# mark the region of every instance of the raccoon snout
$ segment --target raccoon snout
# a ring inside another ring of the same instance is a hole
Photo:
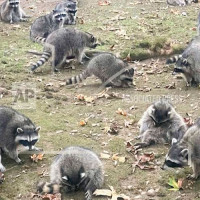
[[[165,163],[160,167],[162,170],[166,170],[168,168],[166,164]]]
[[[97,43],[93,45],[92,44],[91,48],[95,48],[99,45]]]

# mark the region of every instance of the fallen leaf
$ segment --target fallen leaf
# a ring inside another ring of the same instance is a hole
[[[108,189],[98,189],[94,191],[96,192],[92,193],[97,196],[106,196],[111,197],[112,195],[112,191]]]
[[[194,120],[189,116],[190,117],[184,118],[184,120],[185,124],[189,127],[193,125],[194,124]]]
[[[117,135],[119,131],[118,130],[118,126],[116,122],[113,122],[110,126],[106,126],[104,129],[106,133],[108,133],[112,135]]]
[[[85,120],[81,120],[80,123],[81,126],[85,126],[87,123]]]
[[[119,109],[115,112],[117,113],[124,116],[127,116],[127,113],[120,108],[117,108]]]
[[[114,161],[118,161],[122,163],[125,163],[126,159],[126,157],[121,157],[117,155],[119,154],[114,154],[112,157],[113,162]]]
[[[174,177],[170,177],[172,178],[169,178],[169,180],[167,184],[172,187],[168,190],[170,190],[177,191],[181,189],[182,187],[183,179],[179,179],[177,183]]]
[[[106,6],[111,4],[111,2],[106,0],[104,1],[100,1],[99,0],[98,5],[102,6]]]
[[[111,156],[109,154],[101,153],[100,156],[100,158],[105,159],[110,159]]]
[[[128,141],[126,145],[126,150],[130,153],[135,154],[136,151],[135,146],[130,142],[132,141]]]
[[[135,164],[134,165],[134,166],[138,166],[140,169],[145,170],[150,170],[155,169],[155,167],[153,163],[150,161],[153,161],[155,158],[154,153],[144,153],[141,155],[135,155],[136,160],[137,160]]]
[[[112,186],[108,186],[110,187],[110,190],[104,189],[96,190],[94,193],[94,195],[99,196],[103,196],[112,197],[111,200],[130,200],[130,197],[127,196],[123,194],[117,194],[113,187]]]
[[[39,160],[43,160],[43,158],[44,154],[40,154],[36,155],[38,154],[34,154],[31,156],[31,160],[34,162],[38,162]]]

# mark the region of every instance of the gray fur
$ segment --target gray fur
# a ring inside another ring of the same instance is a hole
[[[176,59],[174,58],[168,59],[167,64],[173,62],[170,62],[170,60],[176,62],[176,65],[174,69],[174,73],[181,73],[184,75],[188,86],[192,86],[193,85],[198,86],[200,83],[200,36],[196,36],[190,43],[188,46],[181,55],[179,55]]]
[[[167,2],[169,5],[176,6],[183,6],[193,3],[191,2],[198,3],[198,0],[167,0]]]
[[[92,75],[94,75],[100,79],[105,86],[128,87],[130,83],[131,85],[133,81],[134,70],[133,68],[129,69],[128,68],[128,64],[124,62],[112,54],[108,53],[103,53],[93,58],[89,63],[85,71],[81,74],[71,78],[67,80],[66,85],[78,83],[82,81],[88,77]]]
[[[39,42],[44,43],[49,34],[58,29],[63,27],[64,21],[66,17],[67,19],[67,14],[65,10],[63,9],[56,9],[51,12],[51,13],[44,16],[42,16],[36,19],[33,23],[31,27],[30,34],[30,38],[35,42]]]
[[[65,63],[67,57],[72,57],[74,56],[81,64],[83,55],[85,47],[94,48],[97,46],[96,39],[91,34],[72,28],[61,28],[53,32],[48,36],[44,45],[44,49],[43,54],[39,61],[31,66],[31,70],[34,71],[39,67],[42,65],[52,56],[52,60],[53,70],[56,71],[58,67]]]
[[[76,24],[76,20],[77,8],[77,3],[73,1],[71,1],[67,0],[62,2],[58,4],[57,4],[55,9],[62,9],[66,11],[67,13],[67,15],[64,21],[64,24],[67,25],[72,25]]]
[[[55,193],[54,188],[58,189],[58,188],[62,187],[65,192],[73,191],[78,190],[84,190],[85,194],[85,200],[91,200],[93,192],[97,189],[102,187],[104,180],[103,171],[103,167],[101,162],[96,154],[90,150],[82,147],[72,146],[67,148],[61,152],[61,154],[56,157],[51,166],[50,175],[50,183],[42,184],[38,185],[40,192]]]
[[[7,0],[5,1],[4,1],[0,8],[0,17],[2,21],[10,23],[14,23],[22,21],[28,21],[24,18],[28,18],[29,16],[28,17],[22,9],[20,5],[20,0]]]
[[[140,128],[140,133],[141,143],[138,143],[134,145],[138,148],[140,148],[148,146],[152,144],[163,143],[171,143],[172,139],[173,138],[177,138],[175,139],[180,140],[183,136],[187,129],[187,128],[182,117],[177,113],[171,104],[164,100],[159,100],[149,107],[144,113],[142,117],[139,122]]]
[[[36,140],[40,139],[38,134],[39,128],[36,128],[35,126],[30,119],[9,107],[0,106],[0,158],[0,171],[5,171],[5,167],[2,165],[1,160],[1,152],[2,150],[18,163],[22,163],[18,156],[18,152],[17,149],[19,145],[25,142],[29,145],[26,146],[29,147],[29,150],[37,150],[33,143],[33,145],[30,143],[34,141],[32,140]]]

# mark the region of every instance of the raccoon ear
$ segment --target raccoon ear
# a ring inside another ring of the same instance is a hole
[[[151,113],[153,114],[155,112],[155,108],[153,107],[152,106]]]
[[[188,154],[188,149],[184,149],[180,152],[180,156],[181,155],[186,158],[186,157]]]
[[[172,138],[172,145],[176,143],[177,143],[178,140],[176,138]]]
[[[80,173],[80,177],[83,178],[85,177],[86,173],[84,172],[82,173]]]
[[[169,117],[172,113],[171,111],[168,111],[168,112]]]
[[[17,133],[20,133],[18,134],[23,133],[23,129],[21,128],[17,128]]]
[[[64,176],[61,178],[67,181],[68,180],[67,176]]]
[[[37,132],[39,132],[41,129],[41,127],[36,127],[35,130]]]

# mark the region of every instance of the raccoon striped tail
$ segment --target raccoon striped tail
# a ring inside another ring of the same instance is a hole
[[[46,42],[46,38],[38,36],[34,38],[33,41],[39,43],[44,44]]]
[[[51,55],[51,53],[47,52],[43,52],[43,53],[39,61],[38,61],[31,66],[31,71],[35,71],[38,67],[42,66],[45,62],[47,62]]]
[[[177,62],[181,57],[182,59],[182,55],[177,55],[179,56],[170,57],[172,58],[167,59],[166,64],[171,64]]]
[[[47,194],[45,193],[49,194],[53,194],[61,192],[60,191],[61,186],[58,184],[54,184],[46,182],[39,182],[37,186],[37,191],[42,194]]]
[[[71,78],[66,81],[66,85],[69,85],[79,83],[83,81],[85,79],[91,75],[89,74],[87,68],[84,72],[78,75]]]

